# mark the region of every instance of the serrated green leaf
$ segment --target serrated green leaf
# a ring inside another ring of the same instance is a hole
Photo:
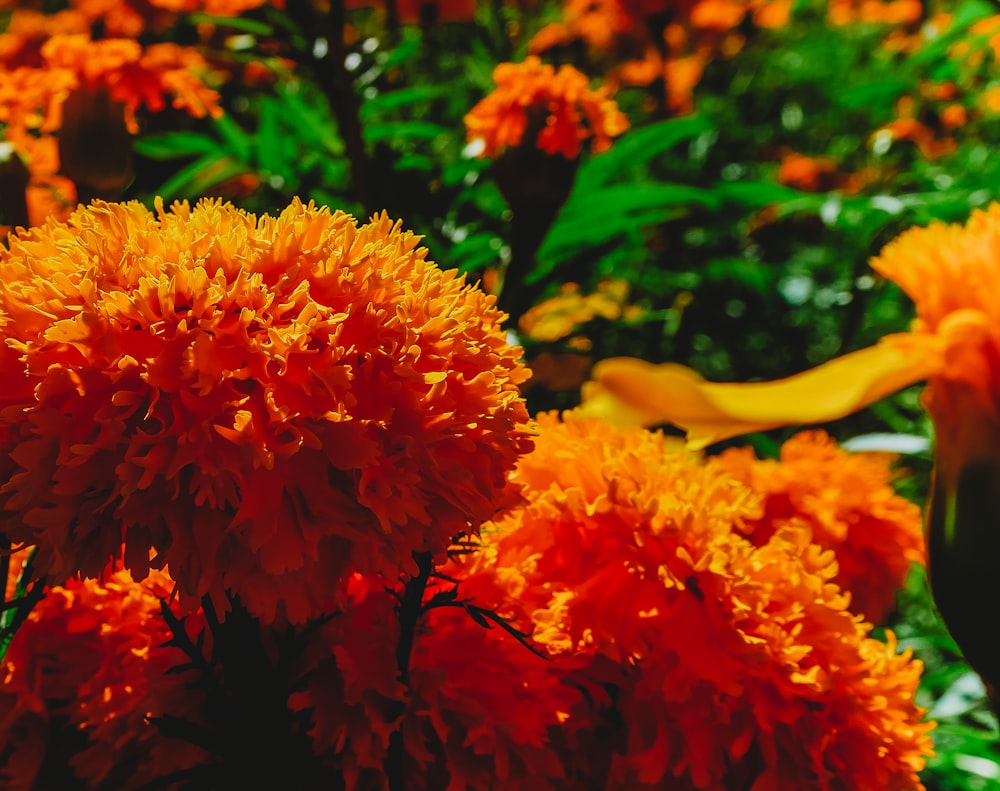
[[[288,124],[296,130],[304,144],[321,147],[336,157],[344,154],[344,145],[333,124],[323,103],[312,104],[305,101],[300,93],[290,85],[279,91],[284,117]]]

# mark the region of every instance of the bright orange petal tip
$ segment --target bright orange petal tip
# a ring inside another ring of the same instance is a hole
[[[738,435],[792,424],[817,423],[838,419],[859,410],[897,390],[927,378],[940,367],[940,346],[932,336],[913,332],[886,337],[875,346],[853,352],[799,374],[778,381],[742,384],[708,382],[691,369],[672,363],[657,365],[633,358],[613,358],[597,363],[592,374],[599,387],[588,391],[597,402],[592,408],[585,402],[583,408],[586,414],[612,413],[615,402],[629,409],[643,425],[670,423],[686,430],[690,447],[697,449]]]

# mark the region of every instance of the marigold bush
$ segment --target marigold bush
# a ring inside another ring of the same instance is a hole
[[[984,0],[927,6],[915,0],[517,0],[0,0],[0,627],[0,787],[350,788],[365,791],[660,789],[983,791],[1000,775],[989,695],[950,634],[1000,702],[1000,635],[982,614],[995,598],[1000,478],[995,317],[997,209],[968,214],[1000,199],[1000,159],[991,155],[1000,117],[1000,15]],[[618,424],[676,419],[706,456],[674,439],[582,420],[586,411]],[[788,425],[809,419],[830,432],[793,435]],[[919,506],[927,513],[929,569],[924,569]]]

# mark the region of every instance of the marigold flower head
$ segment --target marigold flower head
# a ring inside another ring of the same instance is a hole
[[[206,61],[193,49],[169,43],[152,44],[144,48],[135,40],[122,38],[93,41],[85,35],[51,37],[43,46],[41,52],[48,69],[74,75],[77,86],[93,89],[106,88],[112,100],[125,104],[126,118],[130,131],[136,132],[135,111],[144,104],[154,113],[165,108],[165,96],[172,96],[172,107],[184,110],[195,117],[221,114],[217,92],[208,88],[197,75],[208,70]]]
[[[293,621],[304,620],[339,596],[341,581],[352,567],[390,577],[411,569],[413,551],[441,552],[458,533],[471,532],[492,514],[507,471],[529,446],[526,411],[516,386],[528,376],[501,330],[493,299],[427,261],[417,238],[383,215],[360,227],[352,217],[295,202],[277,217],[256,217],[219,202],[203,201],[193,208],[182,202],[152,213],[140,205],[98,203],[75,211],[68,221],[13,234],[0,257],[5,282],[0,298],[0,380],[1,532],[39,546],[37,570],[59,581],[80,572],[95,577],[124,547],[125,564],[138,578],[167,562],[183,597],[214,596],[223,611],[226,589],[267,622],[280,611]]]
[[[536,146],[549,155],[561,154],[569,160],[579,156],[582,141],[590,139],[592,151],[599,152],[610,147],[612,138],[624,132],[629,126],[628,121],[604,88],[591,91],[586,76],[569,65],[563,65],[558,70],[530,55],[523,63],[500,63],[492,75],[498,87],[464,116],[469,140],[481,139],[484,143],[483,156],[495,157],[509,146]]]
[[[466,561],[460,588],[477,602],[498,601],[501,612],[534,629],[534,639],[559,662],[589,657],[593,662],[572,674],[581,685],[589,674],[597,689],[608,679],[608,661],[621,668],[609,705],[620,719],[614,736],[603,738],[606,762],[601,787],[726,789],[740,787],[794,788],[806,791],[830,788],[829,778],[858,791],[923,788],[917,776],[932,748],[922,711],[913,701],[922,665],[907,652],[898,655],[893,637],[885,644],[869,637],[871,627],[848,609],[846,594],[834,583],[835,554],[812,542],[809,525],[793,517],[756,545],[742,533],[764,514],[761,495],[715,465],[664,444],[663,436],[636,429],[621,432],[598,420],[558,420],[552,415],[540,415],[536,451],[523,458],[510,479],[524,501],[482,531],[483,550]],[[570,763],[594,715],[592,704],[584,701],[566,713]]]
[[[831,0],[828,4],[828,17],[834,25],[863,24],[912,25],[920,21],[924,12],[922,4],[917,0]]]
[[[765,497],[762,517],[748,519],[750,541],[760,545],[785,526],[798,520],[810,526],[814,543],[834,552],[837,563],[836,583],[851,594],[851,610],[879,624],[894,608],[896,592],[903,584],[912,562],[924,563],[925,555],[921,514],[917,506],[895,493],[891,485],[890,457],[885,454],[852,453],[842,450],[828,434],[818,431],[800,433],[782,445],[780,460],[758,460],[750,448],[727,449],[717,460],[726,471]]]
[[[125,572],[117,572],[104,583],[74,580],[50,589],[12,639],[0,669],[0,785],[6,789],[36,789],[44,765],[67,763],[77,785],[83,788],[135,788],[206,760],[205,752],[184,740],[164,738],[151,719],[165,714],[195,720],[205,702],[177,666],[187,662],[180,650],[165,645],[172,636],[161,615],[160,597],[168,595],[173,583],[167,576],[155,571],[140,585]]]

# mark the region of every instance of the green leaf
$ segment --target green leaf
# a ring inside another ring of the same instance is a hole
[[[313,104],[306,102],[299,90],[298,83],[293,82],[279,91],[282,102],[283,117],[287,124],[299,134],[303,143],[321,147],[336,157],[344,154],[344,146],[325,110],[325,104],[321,102]]]
[[[202,13],[195,13],[190,16],[190,20],[196,24],[208,24],[216,27],[232,29],[256,36],[271,37],[274,32],[273,27],[261,21],[244,17],[219,16]]]
[[[434,166],[433,160],[428,156],[417,154],[408,154],[400,157],[393,165],[394,170],[398,171],[411,170],[426,172],[430,172]]]
[[[219,152],[220,144],[218,140],[200,133],[179,131],[137,138],[133,144],[134,150],[141,155],[152,159],[165,160],[195,155]]]
[[[368,124],[363,127],[364,136],[368,142],[374,142],[409,139],[422,139],[431,140],[449,131],[446,127],[437,124],[426,122],[403,121],[399,122],[392,122]]]
[[[794,189],[770,182],[758,181],[736,181],[717,184],[714,189],[714,193],[723,201],[729,201],[750,207],[759,208],[778,203],[785,203],[802,197],[802,193]]]
[[[201,158],[178,171],[159,188],[158,194],[166,200],[177,198],[186,198],[190,199],[200,196],[211,187],[225,180],[248,172],[249,168],[243,163],[223,154],[212,154]]]
[[[282,132],[280,121],[282,109],[279,103],[269,97],[265,97],[261,106],[259,121],[256,138],[257,162],[260,168],[271,173],[284,175],[289,171],[289,163],[286,154],[286,144],[288,139]]]
[[[245,131],[228,115],[224,115],[219,118],[213,119],[213,123],[227,147],[227,152],[244,162],[250,162],[253,149],[253,138]]]
[[[894,78],[879,77],[879,79],[851,87],[839,92],[832,92],[831,96],[838,105],[847,109],[857,109],[888,106],[913,89],[913,80],[902,77]]]
[[[486,264],[499,261],[499,251],[498,238],[489,233],[480,233],[471,236],[454,245],[448,253],[447,258],[448,264],[455,266],[463,272],[474,270]]]
[[[592,157],[579,168],[573,191],[588,191],[607,183],[627,169],[647,162],[685,141],[698,136],[712,128],[707,120],[698,115],[686,118],[673,119],[630,131],[616,141],[610,149]]]
[[[394,91],[380,94],[370,99],[366,100],[360,109],[360,116],[363,121],[372,121],[390,111],[399,109],[414,104],[422,103],[452,95],[452,89],[444,86],[414,86]]]

